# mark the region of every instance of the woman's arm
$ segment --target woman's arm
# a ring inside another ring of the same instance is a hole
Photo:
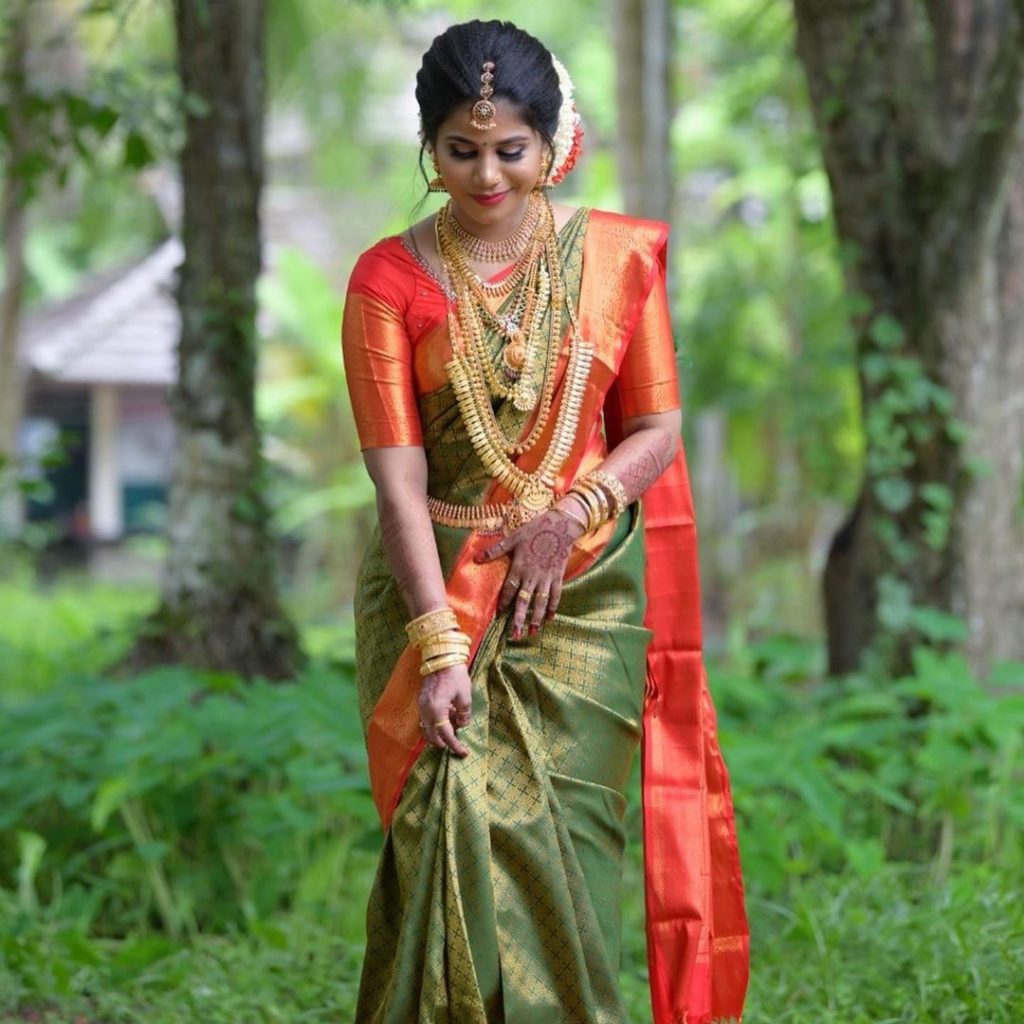
[[[381,535],[384,552],[411,618],[448,606],[445,584],[426,501],[427,465],[423,448],[417,445],[366,449],[363,454],[368,471],[375,485]],[[426,739],[437,747],[446,747],[463,757],[469,752],[457,738],[450,717],[453,704],[461,726],[468,724],[471,707],[471,685],[467,665],[456,665],[424,677],[419,700],[420,719]]]
[[[662,474],[671,464],[679,449],[683,415],[679,409],[629,418],[623,421],[624,438],[608,455],[599,468],[611,474],[622,483],[631,503],[640,497]]]

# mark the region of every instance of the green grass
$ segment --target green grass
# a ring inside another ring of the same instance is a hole
[[[747,1024],[1018,1024],[1024,1017],[1024,998],[1019,979],[1024,976],[1024,917],[1016,880],[978,866],[961,869],[946,886],[932,887],[924,871],[889,865],[871,879],[817,878],[796,886],[785,903],[750,896],[753,933],[752,977]],[[32,959],[29,986],[22,972],[0,969],[0,1021],[20,1021],[18,1010],[51,1008],[45,1019],[66,1024],[100,1021],[152,1024],[335,1023],[352,1019],[360,956],[359,925],[354,921],[318,921],[288,914],[247,935],[201,936],[180,945],[152,935],[115,942],[94,942],[41,920],[21,921],[21,950]],[[643,975],[631,974],[622,979],[636,1024],[649,1020]],[[353,906],[362,907],[372,868],[365,862],[347,895]],[[626,944],[642,943],[639,920],[626,921]],[[40,1000],[39,991],[67,993],[56,1000]],[[17,929],[8,916],[7,933]]]
[[[352,1019],[362,946],[363,914],[379,841],[365,787],[350,666],[344,663],[346,624],[310,633],[319,659],[297,686],[240,687],[230,679],[167,670],[135,683],[107,684],[96,671],[128,641],[131,620],[152,601],[147,592],[65,583],[42,593],[8,582],[0,589],[0,872],[0,1022],[67,1024],[331,1024]],[[1024,1019],[1024,902],[1020,898],[1022,810],[1020,700],[1012,686],[993,698],[953,659],[921,658],[917,676],[888,684],[806,682],[814,659],[788,642],[774,642],[712,672],[738,805],[753,943],[747,1024],[1015,1024]],[[626,862],[622,983],[635,1024],[648,1022],[639,848],[633,843]],[[928,720],[906,720],[899,701],[924,695],[933,707]],[[630,829],[640,825],[635,781]],[[217,692],[197,703],[193,694],[212,685]]]

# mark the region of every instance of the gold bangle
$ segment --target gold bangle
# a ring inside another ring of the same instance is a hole
[[[423,653],[421,657],[421,664],[433,661],[442,657],[446,657],[450,655],[458,655],[464,658],[468,657],[469,648],[463,647],[447,646],[442,648],[433,648],[429,651]]]
[[[469,661],[465,654],[460,653],[442,656],[421,664],[420,671],[421,677],[425,677],[436,672],[448,667],[461,664],[465,664]]]
[[[425,661],[438,656],[459,652],[468,653],[471,646],[471,640],[466,636],[465,639],[454,639],[432,642],[420,648],[421,660]]]
[[[582,509],[584,515],[588,522],[589,528],[590,507],[581,494],[571,489],[563,496],[567,498],[575,498],[577,507]]]
[[[575,483],[568,493],[576,497],[581,503],[586,513],[587,519],[587,533],[595,529],[597,513],[596,503],[588,493],[583,490]]]
[[[602,519],[602,523],[607,521],[612,517],[611,502],[607,493],[602,487],[590,481],[586,481],[586,485],[597,500],[601,511]]]
[[[612,474],[601,469],[597,469],[588,474],[584,479],[599,485],[608,490],[615,502],[615,509],[613,515],[616,516],[626,509],[630,502],[624,485]]]
[[[605,514],[607,510],[607,506],[602,507],[600,496],[597,491],[581,481],[577,481],[572,488],[572,492],[580,495],[586,503],[589,511],[589,526],[591,531],[595,530],[601,526],[605,519]]]
[[[407,623],[405,628],[409,641],[418,647],[433,634],[444,632],[450,629],[458,629],[458,623],[454,612],[450,607],[446,607],[428,612]]]

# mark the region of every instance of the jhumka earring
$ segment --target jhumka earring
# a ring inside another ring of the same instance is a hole
[[[534,192],[540,192],[544,189],[550,187],[549,177],[551,168],[551,159],[546,157],[542,163],[540,175],[533,189]]]
[[[428,191],[434,193],[442,193],[447,192],[446,186],[440,174],[439,161],[435,155],[433,158],[433,165],[435,172],[435,176],[428,184]]]

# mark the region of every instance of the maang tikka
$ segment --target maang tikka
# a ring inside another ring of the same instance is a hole
[[[473,128],[479,130],[492,130],[496,125],[494,118],[496,114],[496,107],[490,98],[494,92],[492,84],[494,77],[493,73],[495,66],[494,62],[487,61],[482,66],[480,98],[472,107],[470,123]]]

